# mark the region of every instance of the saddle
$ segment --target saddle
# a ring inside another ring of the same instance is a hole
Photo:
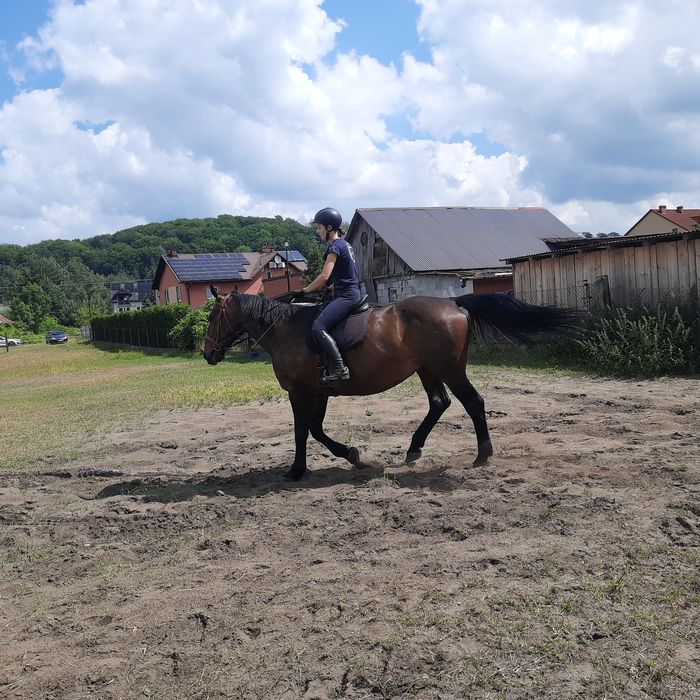
[[[366,294],[352,309],[347,317],[329,331],[341,352],[348,350],[360,344],[365,337],[369,318],[373,310],[370,305]],[[306,343],[310,350],[317,355],[321,353],[311,333],[311,325],[309,325],[306,335]],[[322,310],[319,304],[318,313]]]

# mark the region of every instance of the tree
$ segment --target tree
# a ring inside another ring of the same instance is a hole
[[[39,332],[43,319],[48,315],[51,308],[51,299],[47,293],[36,283],[29,283],[11,303],[11,307],[14,318],[14,320],[24,325],[30,330],[35,333]]]
[[[265,243],[281,251],[286,240],[292,250],[298,250],[306,257],[320,263],[315,230],[292,219],[221,215],[215,218],[185,219],[141,225],[111,234],[100,235],[80,241],[53,240],[27,246],[0,245],[0,303],[6,304],[13,300],[20,304],[27,304],[18,296],[29,283],[37,284],[50,298],[51,304],[49,312],[63,324],[74,325],[87,315],[107,311],[109,305],[108,282],[153,278],[161,255],[174,248],[182,253],[244,252],[259,251]],[[21,312],[33,323],[32,303]],[[311,271],[320,271],[320,264],[313,263]]]

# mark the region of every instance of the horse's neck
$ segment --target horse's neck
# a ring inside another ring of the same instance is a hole
[[[258,344],[271,354],[276,349],[278,342],[275,331],[277,326],[281,321],[279,310],[271,304],[267,304],[263,303],[261,310],[257,312],[252,309],[242,309],[242,313],[245,327],[249,334],[254,340]]]

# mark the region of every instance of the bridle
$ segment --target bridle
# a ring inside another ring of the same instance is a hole
[[[225,313],[227,303],[231,295],[227,295],[221,303],[221,308],[217,320],[216,328],[214,337],[207,334],[203,340],[208,340],[214,343],[214,352],[220,352],[224,349],[223,344],[220,339],[221,334],[222,318],[224,318],[229,329],[233,334],[233,340],[236,341],[238,335],[243,335],[241,334],[236,334]]]
[[[215,333],[213,337],[208,334],[204,337],[204,341],[208,340],[214,343],[213,352],[222,352],[225,348],[220,338],[221,334],[222,318],[224,318],[229,329],[233,335],[233,339],[230,345],[232,346],[241,343],[248,337],[252,337],[254,341],[254,345],[259,343],[262,339],[276,324],[277,320],[273,321],[271,325],[256,339],[244,325],[244,331],[236,333],[230,323],[225,313],[227,303],[231,295],[229,293],[221,303],[221,309],[217,321]]]

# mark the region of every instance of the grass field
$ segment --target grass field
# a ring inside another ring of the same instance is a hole
[[[274,399],[285,395],[274,377],[270,363],[264,360],[228,362],[222,367],[212,368],[197,354],[158,355],[123,349],[100,349],[85,343],[70,343],[62,346],[30,345],[0,355],[0,380],[2,388],[2,409],[0,413],[0,468],[22,468],[34,466],[44,457],[50,456],[52,462],[98,453],[102,447],[101,436],[109,431],[137,427],[159,410],[233,404]]]

